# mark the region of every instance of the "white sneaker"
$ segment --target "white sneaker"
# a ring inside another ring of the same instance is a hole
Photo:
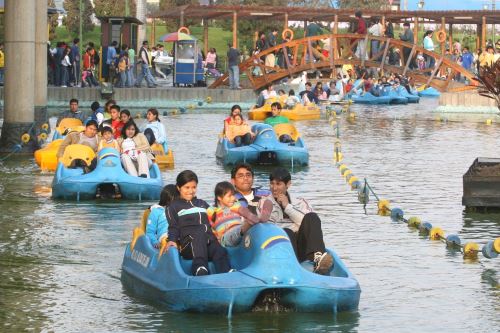
[[[208,275],[209,273],[206,267],[202,266],[200,266],[196,271],[195,276],[201,276]]]
[[[327,252],[322,253],[317,251],[314,255],[314,268],[313,272],[318,274],[325,275],[329,275],[329,273],[333,265],[333,257]]]

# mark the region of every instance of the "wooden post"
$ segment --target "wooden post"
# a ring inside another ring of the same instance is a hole
[[[440,43],[441,53],[443,57],[445,53],[445,41],[444,41]],[[445,17],[442,17],[441,20],[441,29],[442,31],[446,31],[445,28]]]
[[[156,44],[155,32],[156,26],[156,22],[155,18],[152,18],[152,24],[150,34],[151,47],[154,47]]]
[[[449,26],[448,37],[450,49],[451,51],[453,48],[453,32],[452,25],[450,22]]]
[[[236,48],[237,48],[237,13],[235,10],[233,13],[233,47]]]
[[[283,30],[288,29],[288,14],[286,11],[285,16],[284,22],[284,26]]]
[[[180,14],[180,27],[184,27],[184,11],[182,10]]]
[[[480,36],[480,32],[482,28],[481,29],[481,24],[477,24],[476,27],[476,49],[479,49],[481,46]]]
[[[338,16],[337,14],[334,16],[334,20],[333,33],[336,34],[338,33]]]
[[[307,31],[307,22],[309,21],[305,20],[303,21],[304,27],[304,37],[306,37]]]
[[[208,52],[208,20],[209,19],[205,18],[203,20],[203,32],[204,48],[205,56]]]
[[[417,17],[415,17],[414,20],[414,44],[418,44],[418,24],[419,26],[418,22],[419,18]]]
[[[481,46],[483,51],[485,50],[486,46],[486,18],[484,15],[482,18],[481,35]]]

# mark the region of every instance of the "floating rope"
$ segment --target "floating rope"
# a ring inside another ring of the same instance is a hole
[[[334,151],[334,161],[340,173],[351,187],[351,190],[356,190],[358,195],[358,200],[363,206],[366,212],[366,207],[370,200],[370,194],[374,196],[377,202],[378,214],[384,216],[389,216],[394,221],[401,221],[407,224],[409,228],[417,229],[421,235],[427,235],[430,240],[443,242],[449,250],[459,250],[463,255],[464,259],[477,259],[480,252],[488,259],[496,258],[500,253],[500,237],[485,243],[480,250],[480,244],[473,242],[467,242],[463,244],[459,236],[455,234],[450,234],[446,236],[444,231],[439,227],[434,226],[428,222],[424,222],[418,217],[414,217],[405,218],[403,209],[397,208],[390,208],[390,201],[379,197],[364,177],[363,185],[343,161],[343,156],[341,152],[340,127],[337,119],[337,115],[349,112],[349,118],[353,119],[356,117],[354,112],[350,112],[350,104],[348,104],[346,109],[338,111],[327,110],[327,119],[335,134]]]

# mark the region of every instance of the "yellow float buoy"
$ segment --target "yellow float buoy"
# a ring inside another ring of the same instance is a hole
[[[348,169],[347,165],[343,164],[342,163],[339,167],[339,171],[342,173],[343,170]]]
[[[492,119],[487,119],[486,121],[486,125],[491,125],[492,123]]]
[[[463,250],[463,254],[464,258],[468,258],[470,259],[477,258],[477,254],[479,250],[479,246],[478,244],[473,242],[470,242],[465,244]]]
[[[24,133],[21,137],[21,141],[24,143],[28,143],[30,140],[30,135],[28,133]]]
[[[359,177],[353,176],[348,180],[349,185],[350,185],[354,184],[352,183],[359,180],[358,178]]]
[[[390,210],[389,205],[390,207],[390,201],[385,199],[383,199],[379,201],[377,205],[379,210]]]
[[[213,102],[212,101],[212,97],[211,96],[207,96],[206,98],[206,102],[209,103]]]
[[[343,154],[340,152],[335,152],[334,155],[334,160],[335,162],[339,162],[343,160]]]
[[[39,139],[42,140],[46,140],[47,138],[47,133],[42,133],[39,135]]]
[[[496,239],[495,240],[493,244],[493,248],[495,251],[496,252],[500,254],[500,237]]]
[[[356,113],[354,112],[350,112],[349,115],[350,118],[355,118],[356,117]]]
[[[352,174],[352,171],[348,169],[348,170],[345,171],[343,175],[346,179],[348,176],[348,175]]]
[[[441,228],[437,227],[434,227],[430,230],[429,234],[429,238],[432,240],[439,240],[443,238],[444,238],[444,232]]]
[[[418,228],[421,223],[421,219],[418,217],[410,217],[408,220],[408,226]]]
[[[47,130],[49,129],[49,125],[47,123],[43,123],[45,124],[42,124],[41,129],[46,131]]]

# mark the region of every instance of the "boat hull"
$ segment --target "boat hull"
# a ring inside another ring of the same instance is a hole
[[[158,165],[154,163],[150,169],[150,178],[142,178],[129,175],[123,168],[121,164],[118,152],[111,148],[105,148],[98,153],[97,160],[97,164],[96,169],[89,173],[85,174],[81,168],[71,169],[64,166],[62,162],[59,162],[52,184],[52,197],[56,199],[75,200],[86,200],[95,199],[98,193],[98,189],[104,186],[117,186],[120,194],[120,198],[131,200],[158,200],[163,186],[163,183]]]
[[[328,250],[334,258],[334,267],[328,276],[312,273],[312,265],[308,262],[300,264],[297,260],[291,244],[283,230],[271,223],[256,225],[247,233],[239,246],[227,249],[234,272],[197,277],[189,275],[191,261],[183,259],[175,248],[160,256],[158,250],[153,248],[146,236],[140,235],[126,248],[122,266],[122,281],[126,288],[136,295],[162,304],[174,311],[209,312],[218,313],[249,312],[262,305],[266,295],[272,295],[280,307],[295,311],[306,312],[332,312],[357,310],[361,291],[358,283],[334,251]],[[209,269],[213,273],[213,266],[210,262]]]

